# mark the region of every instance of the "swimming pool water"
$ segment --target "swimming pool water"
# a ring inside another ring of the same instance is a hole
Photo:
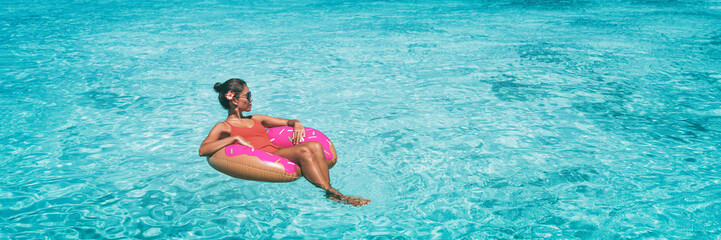
[[[11,1],[0,6],[0,106],[3,114],[0,131],[0,239],[237,238],[425,239],[548,238],[622,238],[719,239],[721,228],[721,66],[721,1],[516,1],[263,1],[100,1]],[[332,184],[344,193],[373,199],[372,204],[359,208],[335,204],[322,197],[322,192],[303,179],[290,183],[264,183],[234,179],[212,169],[203,158],[197,156],[198,146],[213,125],[226,117],[211,86],[234,76],[248,80],[255,100],[252,113],[299,119],[307,126],[324,131],[334,142],[341,158],[331,172]]]

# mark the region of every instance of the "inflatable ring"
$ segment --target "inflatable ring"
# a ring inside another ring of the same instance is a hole
[[[297,180],[302,174],[299,166],[291,161],[279,156],[260,150],[237,144],[231,144],[218,151],[208,158],[209,164],[215,169],[232,177],[249,180],[272,182],[289,182]],[[305,127],[306,137],[300,142],[306,142],[313,141],[321,143],[328,165],[329,169],[333,167],[337,160],[337,155],[334,147],[331,141],[321,132],[312,128]],[[292,142],[293,127],[277,127],[266,129],[268,135],[272,143],[280,147],[285,148],[295,146]]]

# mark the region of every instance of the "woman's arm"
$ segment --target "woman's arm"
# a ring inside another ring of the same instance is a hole
[[[261,123],[261,125],[268,128],[273,127],[289,126],[293,127],[293,136],[292,143],[295,144],[300,143],[304,139],[305,135],[305,130],[301,122],[297,120],[293,119],[289,119],[277,118],[269,116],[263,115],[253,115],[253,118]]]
[[[222,148],[226,146],[237,142],[241,144],[246,146],[253,147],[247,140],[239,136],[231,136],[220,139],[223,133],[229,133],[226,126],[221,123],[217,123],[213,128],[205,139],[201,144],[199,151],[199,156],[210,156]]]
[[[254,119],[260,122],[264,127],[269,128],[273,127],[290,126],[294,128],[295,124],[300,124],[300,121],[293,119],[288,119],[278,118],[264,115],[254,114],[256,115],[252,115],[253,119]]]

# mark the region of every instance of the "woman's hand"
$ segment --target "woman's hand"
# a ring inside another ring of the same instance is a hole
[[[242,137],[238,136],[233,136],[233,137],[235,141],[236,142],[242,145],[247,146],[253,148],[254,148],[251,143]]]
[[[294,145],[300,143],[304,140],[305,136],[305,130],[301,122],[295,120],[293,127],[293,137],[292,142]]]

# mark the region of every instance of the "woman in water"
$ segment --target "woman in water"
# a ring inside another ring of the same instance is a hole
[[[304,128],[301,122],[297,120],[291,120],[262,115],[255,115],[243,116],[242,112],[250,112],[252,103],[251,93],[245,82],[240,79],[234,78],[227,80],[224,84],[216,83],[214,87],[221,105],[228,110],[228,117],[224,122],[218,123],[213,127],[208,135],[201,144],[199,151],[199,156],[211,156],[217,151],[228,145],[236,143],[268,152],[285,158],[299,165],[303,176],[310,182],[325,191],[326,197],[337,202],[359,206],[367,204],[370,200],[357,197],[345,196],[330,185],[329,173],[324,153],[320,143],[311,141],[299,143],[305,136]],[[274,127],[289,126],[293,127],[293,147],[281,148],[271,143],[264,129]]]

